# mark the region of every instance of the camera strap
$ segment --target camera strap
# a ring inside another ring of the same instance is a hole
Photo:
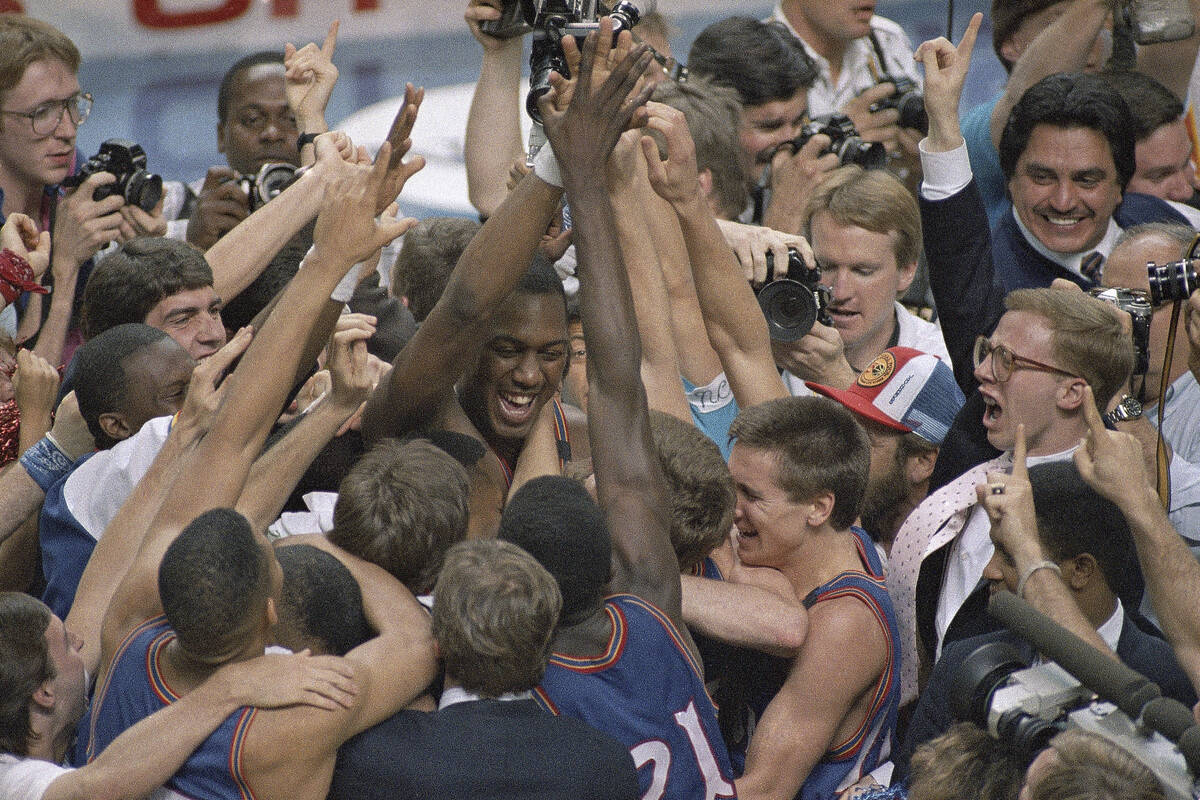
[[[1163,367],[1161,371],[1157,415],[1156,465],[1157,491],[1161,503],[1166,511],[1170,512],[1170,484],[1169,463],[1163,431],[1163,424],[1170,378],[1169,371],[1173,356],[1181,310],[1184,301],[1176,300],[1173,304],[1165,351]]]

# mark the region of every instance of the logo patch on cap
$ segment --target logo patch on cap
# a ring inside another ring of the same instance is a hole
[[[890,352],[885,351],[874,360],[860,375],[857,382],[861,387],[872,388],[878,386],[886,382],[894,373],[896,366],[895,356]]]

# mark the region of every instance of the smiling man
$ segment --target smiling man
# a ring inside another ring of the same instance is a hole
[[[746,695],[755,720],[736,790],[741,798],[830,798],[887,760],[895,725],[900,657],[896,625],[879,558],[867,533],[854,526],[868,481],[870,454],[868,437],[851,412],[829,399],[812,397],[775,400],[742,410],[729,431],[734,443],[729,463],[737,494],[734,518],[738,533],[738,555],[745,565],[778,568],[808,611],[808,634],[795,658],[752,673]],[[735,769],[742,758],[734,752]]]

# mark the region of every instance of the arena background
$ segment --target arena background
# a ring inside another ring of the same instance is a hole
[[[463,134],[472,85],[478,74],[481,50],[461,20],[466,0],[25,0],[0,0],[0,11],[21,11],[51,22],[70,36],[82,50],[81,85],[96,97],[92,115],[79,132],[79,146],[86,156],[95,153],[104,138],[132,138],[147,150],[151,169],[170,179],[192,180],[203,175],[208,166],[224,162],[215,145],[217,87],[226,67],[247,52],[321,40],[332,18],[342,19],[336,60],[341,75],[327,114],[330,124],[347,129],[356,140],[374,147],[384,135],[407,81],[425,87],[427,95],[414,136],[415,149],[430,161],[405,191],[404,212],[415,216],[473,213],[467,201],[462,155]],[[721,17],[740,13],[762,18],[771,12],[772,2],[722,2],[711,0],[659,0],[659,10],[667,15],[676,31],[671,45],[682,59],[699,31]],[[879,0],[877,12],[900,23],[915,44],[946,32],[947,3],[924,0]],[[967,108],[990,96],[1003,83],[1004,73],[991,49],[990,24],[984,22],[963,103]],[[974,10],[987,10],[988,0],[960,0],[954,4],[954,36],[957,40]]]

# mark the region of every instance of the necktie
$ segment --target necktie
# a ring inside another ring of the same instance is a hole
[[[917,582],[922,562],[927,556],[955,538],[963,528],[976,502],[975,486],[986,481],[986,473],[1011,468],[1011,455],[1007,453],[975,466],[925,499],[905,521],[898,532],[889,557],[888,589],[893,601],[901,644],[901,706],[917,696],[917,674],[918,662],[915,607]]]

